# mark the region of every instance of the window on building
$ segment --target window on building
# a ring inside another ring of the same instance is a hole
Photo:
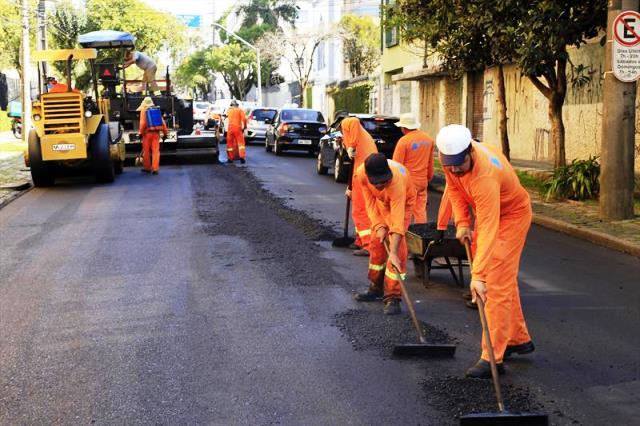
[[[322,41],[318,46],[316,50],[316,70],[321,70],[325,68],[326,64],[325,54],[326,50],[326,42]]]
[[[399,41],[398,36],[398,27],[393,27],[391,28],[385,28],[385,38],[384,36],[385,43],[385,47],[388,48],[398,45]],[[394,6],[396,2],[393,0],[385,0],[385,4],[388,6]],[[388,9],[387,13],[391,14],[393,10]]]

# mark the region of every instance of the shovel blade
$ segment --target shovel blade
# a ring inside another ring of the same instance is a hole
[[[539,413],[516,413],[503,412],[499,413],[481,413],[471,414],[460,417],[460,425],[463,426],[548,426],[548,415]]]
[[[332,246],[335,247],[347,247],[356,241],[355,240],[355,239],[351,237],[341,237],[334,240],[333,239]]]
[[[395,345],[393,349],[393,356],[410,357],[415,357],[419,356],[428,357],[453,357],[457,346],[449,344],[421,344],[405,344]]]

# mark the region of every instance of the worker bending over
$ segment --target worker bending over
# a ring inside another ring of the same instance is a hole
[[[352,161],[352,171],[356,170],[363,164],[365,160],[370,154],[379,152],[371,136],[362,126],[359,119],[355,117],[347,117],[341,123],[340,127],[343,138],[343,143],[347,151],[347,154]],[[372,231],[370,221],[363,196],[361,183],[352,178],[351,186],[346,189],[346,197],[351,197],[352,203],[352,216],[356,231],[356,243],[361,248],[354,251],[353,254],[357,256],[369,256],[369,243]]]
[[[142,80],[143,88],[143,92],[150,91],[152,95],[158,88],[155,79],[157,70],[157,66],[153,60],[148,56],[140,52],[128,50],[125,54],[124,60],[125,58],[124,69],[135,63],[137,67],[143,71],[143,76]]]
[[[527,329],[521,306],[517,280],[520,258],[531,222],[532,212],[528,193],[521,185],[517,176],[508,161],[497,148],[472,141],[470,131],[462,125],[450,125],[440,129],[436,141],[446,178],[448,196],[451,202],[458,238],[462,242],[475,240],[474,257],[470,289],[474,303],[479,296],[485,303],[486,315],[499,373],[504,371],[503,360],[514,353],[523,354],[534,352],[534,347]],[[466,372],[467,376],[478,378],[491,378],[488,349],[483,337],[481,359]],[[473,210],[475,218],[475,230],[472,234],[469,207]]]
[[[415,223],[427,223],[427,186],[434,173],[434,162],[433,158],[434,142],[432,138],[426,133],[420,130],[420,124],[411,113],[401,115],[400,120],[394,124],[400,128],[404,136],[399,139],[393,154],[393,160],[406,166],[410,173],[417,192],[416,202],[413,213],[413,218]]]
[[[155,175],[159,174],[160,154],[160,133],[162,133],[165,139],[168,135],[168,129],[163,118],[161,129],[155,128],[151,128],[148,124],[146,114],[147,109],[155,106],[151,97],[145,97],[137,110],[140,111],[140,121],[139,132],[142,138],[143,166],[142,173],[151,173]]]
[[[244,135],[244,130],[247,125],[247,118],[245,112],[238,105],[237,101],[233,100],[227,113],[228,120],[227,139],[227,162],[232,163],[237,156],[242,164],[244,164],[246,160],[246,151]]]
[[[383,153],[375,153],[368,156],[364,164],[357,169],[354,178],[361,186],[368,213],[374,234],[370,241],[370,261],[368,277],[370,284],[367,292],[356,294],[356,301],[373,301],[383,297],[385,315],[400,314],[401,289],[397,274],[404,279],[406,275],[407,249],[405,234],[409,226],[416,199],[416,191],[407,168],[392,160],[387,160]],[[388,239],[390,251],[388,255],[383,242]]]

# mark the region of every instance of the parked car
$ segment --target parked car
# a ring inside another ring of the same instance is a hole
[[[310,155],[315,155],[317,151],[320,138],[326,133],[327,129],[322,113],[315,110],[294,108],[296,109],[283,109],[278,112],[272,122],[267,129],[265,140],[265,148],[267,152],[273,151],[276,155],[280,155],[285,151],[292,150],[305,151]]]
[[[195,122],[204,123],[207,118],[207,113],[209,109],[210,105],[208,102],[200,101],[193,101],[193,121]]]
[[[267,127],[269,127],[268,123],[272,123],[278,111],[274,108],[263,108],[257,107],[252,109],[248,115],[248,120],[247,127],[245,130],[245,141],[248,143],[257,141],[262,142],[265,140]]]
[[[321,139],[319,143],[316,167],[316,173],[323,175],[328,174],[329,169],[333,169],[334,173],[334,180],[337,182],[347,182],[349,173],[351,172],[351,162],[342,143],[342,134],[340,130],[340,125],[343,119],[350,116],[358,118],[366,131],[371,135],[375,142],[379,152],[384,153],[387,158],[392,158],[395,147],[402,134],[401,129],[394,125],[399,119],[396,117],[366,114],[338,113],[327,134]]]

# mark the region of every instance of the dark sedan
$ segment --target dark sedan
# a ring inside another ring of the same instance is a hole
[[[281,155],[285,151],[303,151],[313,156],[317,153],[320,138],[326,133],[327,127],[321,112],[315,110],[295,108],[297,109],[284,109],[280,110],[268,127],[266,132],[265,145],[266,152],[273,152],[277,155]]]
[[[343,119],[349,116],[357,117],[366,131],[371,135],[375,142],[379,152],[384,153],[387,158],[392,158],[394,150],[398,140],[402,137],[402,131],[394,124],[398,121],[398,117],[382,116],[367,114],[356,114],[338,113],[334,122],[330,127],[329,131],[320,141],[317,158],[316,167],[317,173],[323,175],[328,173],[329,169],[333,169],[334,173],[334,178],[336,182],[346,182],[351,168],[351,161],[346,154],[346,150],[342,144],[342,136],[339,127]]]

